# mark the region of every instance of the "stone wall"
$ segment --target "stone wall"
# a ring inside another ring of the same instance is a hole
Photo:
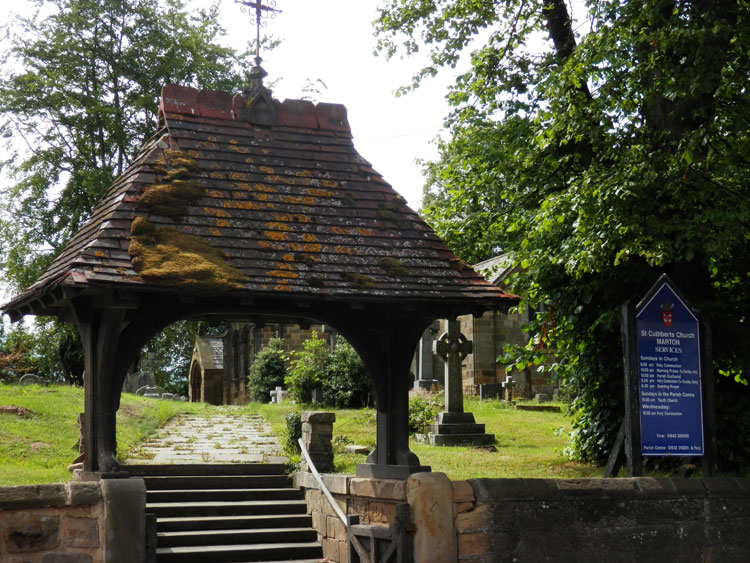
[[[456,510],[456,526],[459,562],[512,562],[517,561],[590,563],[605,561],[609,563],[690,562],[740,563],[747,561],[750,553],[750,537],[746,532],[750,527],[750,479],[722,479],[686,480],[636,478],[632,479],[592,479],[570,480],[535,479],[480,479],[467,481],[472,493],[471,510]],[[468,500],[470,493],[465,484],[458,484]]]
[[[357,478],[351,475],[335,474],[325,474],[321,477],[340,508],[346,515],[360,515],[360,524],[365,524],[389,526],[395,518],[397,504],[406,502],[406,481],[400,480]],[[311,473],[299,472],[295,476],[295,485],[304,489],[308,512],[312,517],[313,526],[318,534],[318,540],[323,548],[323,555],[332,563],[348,563],[346,529],[325,497]]]
[[[137,563],[145,559],[145,530],[144,526],[145,486],[142,479],[124,479],[23,486],[0,488],[0,560],[4,563]]]
[[[746,563],[750,550],[750,479],[719,478],[698,480],[680,480],[647,478],[559,480],[549,479],[478,479],[451,482],[441,473],[414,474],[406,481],[366,479],[343,475],[323,475],[324,480],[341,508],[348,514],[359,514],[363,523],[388,525],[392,523],[397,503],[409,502],[416,529],[414,540],[414,563],[499,563],[524,561],[566,563],[632,563],[668,562]],[[298,473],[294,482],[303,489],[326,557],[333,563],[346,561],[346,531],[309,473]]]

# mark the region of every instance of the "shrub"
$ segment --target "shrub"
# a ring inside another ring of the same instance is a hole
[[[298,441],[302,436],[302,426],[301,415],[297,412],[290,412],[285,416],[286,430],[284,440],[284,448],[287,453],[292,454],[299,454],[300,452]]]
[[[339,337],[333,352],[327,357],[324,376],[321,383],[322,391],[322,402],[327,406],[338,408],[359,408],[369,404],[372,396],[372,390],[370,377],[364,363],[351,345],[344,339]]]
[[[287,355],[284,350],[283,340],[277,337],[272,337],[267,344],[259,350],[249,370],[248,389],[251,400],[266,403],[270,401],[270,393],[275,387],[284,385],[285,379],[288,373],[287,366]]]
[[[299,403],[310,403],[313,390],[321,385],[324,378],[326,365],[329,354],[326,341],[318,336],[317,332],[313,331],[310,337],[303,344],[303,351],[295,354],[295,358],[291,363],[291,368],[284,380],[291,398]]]
[[[440,400],[439,395],[416,395],[410,399],[408,408],[409,414],[409,431],[411,434],[418,433],[425,433],[428,425],[434,423],[437,415],[442,409],[444,405]]]

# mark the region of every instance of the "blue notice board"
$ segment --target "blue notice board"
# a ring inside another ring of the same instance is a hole
[[[677,294],[667,281],[663,278],[636,309],[637,345],[641,439],[641,452],[643,456],[698,456],[704,454],[703,419],[701,390],[702,386],[699,321],[690,308]]]

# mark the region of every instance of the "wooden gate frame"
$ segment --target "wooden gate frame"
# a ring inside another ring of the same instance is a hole
[[[401,503],[396,506],[396,518],[390,527],[371,525],[359,525],[359,516],[350,516],[348,529],[349,563],[412,563],[413,557],[413,536],[415,528],[411,520],[409,503]]]

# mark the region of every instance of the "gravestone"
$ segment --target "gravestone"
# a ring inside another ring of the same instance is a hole
[[[269,394],[271,398],[270,402],[273,404],[280,404],[284,398],[286,398],[289,392],[285,390],[280,386],[276,386],[276,388],[270,391]]]
[[[42,386],[46,385],[45,380],[41,377],[35,374],[26,374],[20,378],[18,384],[22,386],[32,385],[36,384]]]
[[[494,435],[485,433],[485,424],[477,424],[472,413],[463,412],[463,392],[461,362],[472,350],[472,342],[466,339],[460,330],[460,325],[458,321],[448,321],[448,330],[434,344],[434,350],[445,362],[445,412],[439,413],[436,422],[428,427],[427,439],[431,445],[485,445],[494,443]]]
[[[435,369],[435,359],[433,348],[434,338],[437,332],[437,323],[433,323],[423,334],[419,343],[417,361],[417,374],[416,387],[427,390],[437,387],[441,382],[434,377]]]

